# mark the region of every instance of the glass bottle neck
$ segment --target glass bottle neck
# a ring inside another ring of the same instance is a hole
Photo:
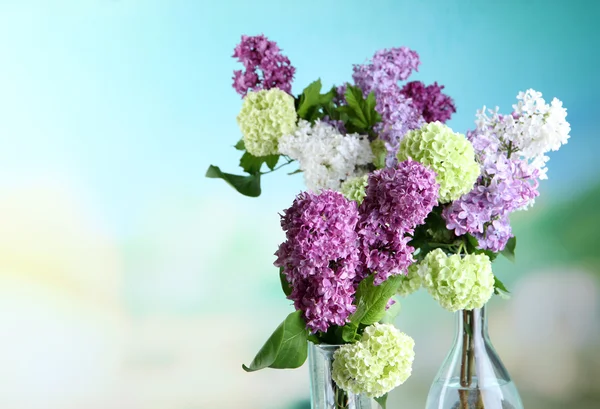
[[[456,339],[462,339],[462,334],[466,333],[476,338],[482,337],[488,339],[487,312],[485,306],[479,309],[467,310],[461,310],[455,313],[456,315]]]

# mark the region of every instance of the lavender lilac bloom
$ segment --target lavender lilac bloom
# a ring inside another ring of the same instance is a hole
[[[418,162],[408,160],[401,163],[394,167],[378,170],[369,175],[365,198],[359,209],[360,217],[357,228],[360,239],[360,252],[361,264],[357,277],[359,281],[371,273],[375,274],[374,284],[379,285],[392,275],[406,274],[408,266],[414,261],[412,254],[415,249],[407,244],[411,239],[409,235],[417,225],[422,224],[437,202],[439,186],[436,181],[434,172]]]
[[[349,316],[356,310],[353,304],[356,272],[359,263],[356,226],[359,217],[356,202],[346,200],[339,192],[326,190],[319,194],[304,192],[297,196],[292,206],[283,213],[280,224],[286,233],[286,241],[281,244],[276,254],[277,258],[274,266],[283,267],[283,272],[292,289],[289,299],[293,300],[296,309],[302,311],[308,328],[314,333],[318,331],[326,332],[330,325],[344,326]]]
[[[518,94],[518,104],[514,105],[515,112],[507,116],[500,115],[496,108],[489,117],[484,109],[478,112],[477,129],[467,135],[474,147],[481,167],[481,175],[474,189],[444,209],[443,214],[448,227],[458,235],[469,233],[478,239],[479,247],[497,252],[503,250],[512,235],[508,215],[512,212],[530,207],[538,195],[538,180],[546,177],[546,152],[557,149],[568,140],[570,127],[566,119],[566,111],[559,100],[554,99],[551,105],[546,104],[539,93],[533,90]]]
[[[443,215],[447,223],[447,227],[458,235],[469,233],[477,238],[481,249],[486,249],[496,252],[503,250],[507,242],[512,236],[508,216],[512,212],[529,207],[539,194],[537,189],[538,183],[539,171],[528,166],[527,162],[505,150],[493,141],[485,140],[485,136],[476,132],[472,132],[467,135],[474,144],[481,167],[481,174],[473,190],[451,204],[443,210]],[[493,150],[493,155],[487,156],[486,152],[491,146]]]
[[[382,120],[374,129],[385,143],[388,153],[386,160],[386,165],[391,167],[397,164],[396,155],[401,141],[408,131],[418,129],[423,125],[424,121],[418,110],[416,110],[409,100],[402,95],[398,86],[389,89],[376,92],[376,110],[380,113]]]
[[[397,81],[405,81],[412,72],[417,70],[420,63],[417,53],[405,47],[400,48],[384,49],[376,52],[370,63],[353,66],[353,81],[367,94],[374,91],[376,99],[376,111],[382,116],[382,121],[375,130],[386,144],[388,151],[387,166],[393,166],[396,162],[395,155],[400,141],[407,131],[418,128],[424,123],[420,112],[401,91]],[[338,94],[344,90],[341,86],[338,90]]]
[[[242,97],[246,95],[248,91],[254,91],[264,89],[278,88],[286,92],[291,93],[291,84],[295,71],[288,58],[280,53],[280,50],[276,43],[267,39],[264,35],[252,36],[243,35],[240,43],[235,47],[233,56],[244,65],[245,71],[239,70],[234,71],[233,84],[234,88]],[[262,74],[260,77],[258,70]]]
[[[416,52],[405,47],[398,47],[400,48],[383,49],[376,52],[369,64],[354,65],[353,70],[353,78],[356,84],[366,93],[377,90],[384,90],[395,87],[399,81],[404,81],[409,77],[413,70],[417,71],[420,63],[419,56]]]

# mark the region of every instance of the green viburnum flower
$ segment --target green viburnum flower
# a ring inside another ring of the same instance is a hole
[[[356,201],[359,206],[365,198],[366,194],[366,189],[368,181],[368,174],[360,177],[355,177],[348,179],[342,183],[340,191],[348,200],[352,200]]]
[[[386,167],[386,159],[388,152],[384,142],[378,138],[371,142],[370,146],[374,157],[373,163],[376,168],[379,169]]]
[[[448,256],[440,249],[435,249],[426,255],[423,261],[418,264],[418,272],[423,281],[423,285],[433,297],[446,309],[453,312],[460,310],[469,310],[482,307],[492,296],[494,289],[494,279],[490,259],[484,254],[455,255]]]
[[[241,110],[237,117],[237,121],[242,133],[245,147],[250,154],[258,157],[279,154],[278,147],[278,142],[281,136],[292,133],[296,128],[297,116],[294,105],[294,98],[285,92],[277,88],[254,92],[249,92],[244,98]]]
[[[332,377],[338,386],[347,391],[358,394],[364,394],[372,398],[378,398],[405,382],[411,374],[414,357],[414,340],[390,324],[380,324],[376,323],[366,328],[360,340],[356,343],[343,345],[333,355]]]
[[[418,264],[414,263],[409,266],[407,275],[404,277],[398,290],[397,289],[397,294],[403,297],[405,297],[413,293],[422,287],[422,279],[418,272]]]
[[[401,141],[397,155],[399,161],[404,161],[410,158],[419,162],[435,171],[437,175],[436,180],[440,184],[439,195],[439,203],[448,203],[458,198],[472,189],[480,173],[480,165],[475,161],[474,148],[464,135],[454,132],[447,126],[439,122],[432,122],[424,125],[420,129],[409,131]]]

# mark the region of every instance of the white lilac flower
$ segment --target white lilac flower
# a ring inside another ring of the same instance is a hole
[[[538,172],[538,179],[546,179],[548,157],[546,153],[557,150],[569,140],[570,126],[566,119],[567,113],[560,100],[554,98],[550,104],[546,103],[540,92],[530,89],[525,92],[520,92],[517,96],[518,103],[513,105],[514,112],[510,115],[500,115],[497,108],[493,110],[486,110],[486,107],[477,112],[477,137],[478,141],[474,143],[485,159],[484,165],[497,162],[499,156],[505,155],[509,151],[508,157],[520,158],[528,163],[531,173]]]
[[[325,189],[340,190],[341,184],[346,179],[363,175],[367,172],[359,168],[373,162],[373,155],[369,141],[367,137],[356,133],[343,135],[333,126],[327,123],[318,121],[313,125],[304,120],[300,120],[296,131],[292,134],[284,135],[279,141],[279,153],[299,161],[299,166],[304,174],[305,183],[308,189],[315,192]]]
[[[570,126],[566,119],[567,113],[560,100],[554,98],[550,105],[546,104],[541,93],[530,89],[525,92],[520,92],[517,97],[518,103],[513,105],[516,131],[513,136],[513,140],[519,149],[521,155],[527,158],[532,158],[540,156],[550,151],[557,151],[561,145],[566,144],[569,137]]]

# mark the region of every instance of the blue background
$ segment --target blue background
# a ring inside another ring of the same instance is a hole
[[[597,124],[600,2],[594,1],[287,1],[129,1],[125,0],[0,1],[0,227],[0,296],[6,300],[2,310],[14,337],[0,340],[1,376],[12,388],[0,406],[10,408],[155,408],[235,407],[278,408],[304,401],[307,388],[305,371],[244,375],[239,368],[291,307],[279,292],[272,254],[281,239],[277,215],[303,187],[301,176],[271,175],[263,179],[263,195],[257,199],[244,198],[220,181],[203,178],[210,163],[235,174],[239,155],[232,147],[241,135],[234,120],[242,102],[232,88],[232,71],[241,67],[230,57],[241,36],[263,33],[277,42],[297,69],[293,89],[296,94],[319,76],[326,87],[350,80],[353,64],[364,62],[378,49],[405,45],[419,52],[422,66],[410,79],[443,84],[459,109],[448,124],[461,133],[473,127],[475,111],[485,105],[509,112],[518,92],[530,87],[563,101],[572,127],[570,143],[551,155],[549,181],[543,181],[537,208],[514,218],[515,229],[523,238],[521,265],[499,264],[498,270],[509,275],[506,281],[518,286],[529,274],[547,284],[549,271],[576,271],[565,284],[563,273],[554,288],[568,306],[583,298],[591,319],[598,318],[600,262],[570,256],[560,240],[547,245],[546,238],[562,233],[550,228],[578,202],[598,203],[600,141]],[[498,331],[498,345],[531,408],[586,407],[584,397],[596,389],[571,386],[586,383],[577,374],[600,372],[600,364],[581,366],[572,354],[554,363],[562,381],[520,368],[517,363],[539,351],[537,338],[523,338],[529,355],[514,354],[511,333],[518,324],[511,313],[527,317],[528,301],[518,304],[518,290],[514,300],[498,306],[497,322],[509,322]],[[428,385],[449,344],[452,320],[421,293],[408,301],[400,323],[420,344],[417,356],[432,356],[430,363],[415,364],[414,383],[391,400],[421,408]],[[572,348],[586,358],[598,339],[595,323],[588,338],[550,342],[566,330],[550,319],[547,356]],[[600,220],[595,205],[578,216],[584,225]],[[570,241],[590,243],[599,237],[590,228]],[[433,313],[430,327],[419,323],[421,310]],[[553,317],[553,305],[532,315],[529,327],[541,313]],[[563,255],[546,264],[544,251]],[[577,288],[592,288],[582,297]],[[79,379],[82,372],[90,374],[87,382]],[[276,389],[278,402],[268,397]]]

